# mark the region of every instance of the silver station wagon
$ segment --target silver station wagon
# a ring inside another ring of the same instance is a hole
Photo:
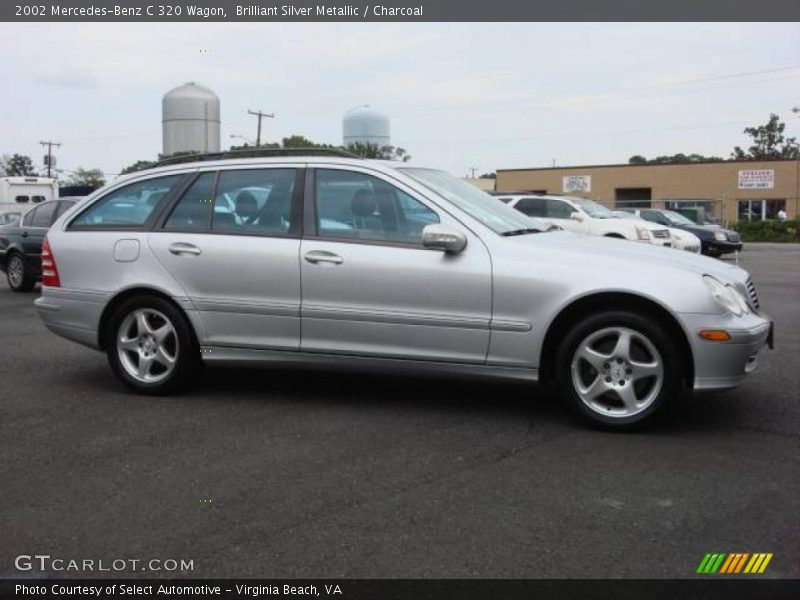
[[[443,171],[335,154],[323,156],[307,153],[182,161],[138,172],[101,189],[62,215],[49,231],[42,255],[43,287],[36,306],[46,326],[59,335],[105,352],[114,372],[129,386],[142,393],[171,393],[190,381],[202,364],[300,363],[362,369],[391,369],[514,378],[551,383],[580,415],[609,428],[629,428],[653,418],[686,389],[711,390],[735,387],[756,367],[760,349],[772,341],[772,322],[761,313],[755,288],[744,269],[715,260],[628,241],[553,231]]]

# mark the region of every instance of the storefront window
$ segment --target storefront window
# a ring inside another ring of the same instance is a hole
[[[754,200],[738,200],[738,220],[755,220],[778,219],[778,211],[785,211],[786,203],[786,199],[758,199]]]

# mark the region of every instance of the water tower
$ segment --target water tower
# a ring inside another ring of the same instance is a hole
[[[367,104],[352,109],[346,112],[342,120],[343,142],[345,146],[355,143],[360,143],[376,145],[380,147],[391,145],[390,134],[390,119],[384,114],[371,108]]]
[[[179,152],[218,152],[220,148],[220,101],[218,96],[211,90],[193,81],[166,92],[162,101],[163,155],[169,155]]]

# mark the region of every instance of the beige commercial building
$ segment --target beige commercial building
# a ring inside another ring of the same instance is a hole
[[[800,160],[773,160],[769,161],[735,161],[656,165],[601,165],[566,167],[516,169],[499,169],[497,173],[496,190],[501,191],[517,191],[578,196],[595,200],[611,208],[649,207],[678,209],[702,206],[708,215],[724,222],[777,218],[780,211],[785,211],[789,219],[797,218],[800,199]]]

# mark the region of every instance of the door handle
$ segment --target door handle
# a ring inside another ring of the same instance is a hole
[[[28,235],[29,235],[27,231],[23,231],[21,234],[22,237],[28,237]]]
[[[310,251],[304,255],[305,260],[310,263],[315,264],[320,263],[341,264],[345,261],[342,257],[330,252],[324,251]]]
[[[196,255],[201,255],[201,250],[197,247],[191,244],[181,242],[177,242],[170,245],[168,249],[171,254],[176,255],[187,254]]]

